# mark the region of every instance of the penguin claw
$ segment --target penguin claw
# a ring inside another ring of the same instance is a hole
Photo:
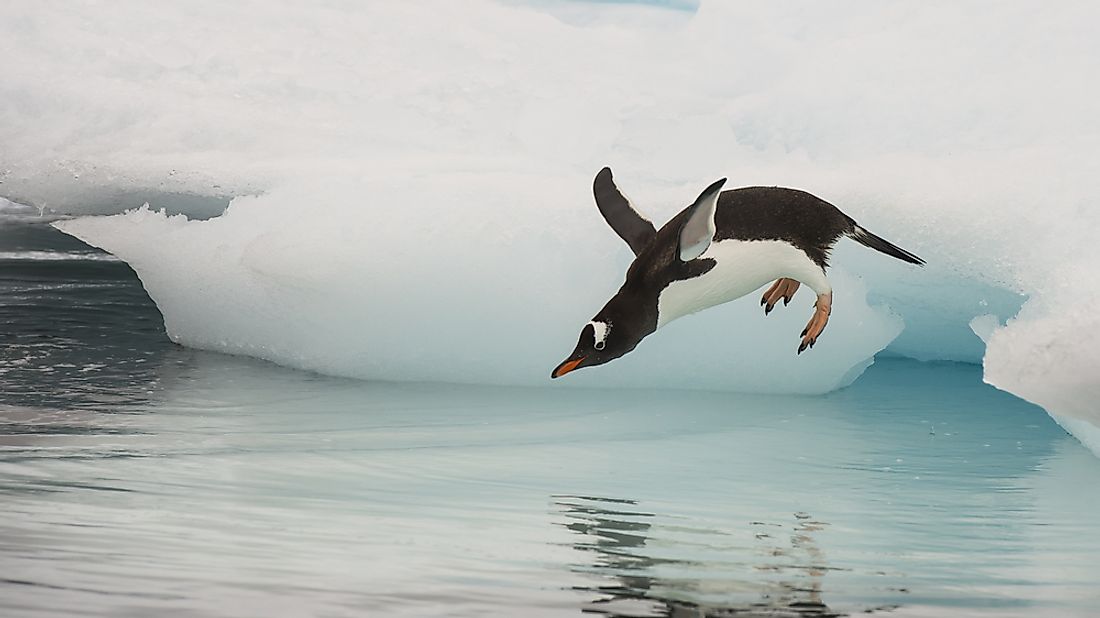
[[[798,350],[798,354],[801,354],[802,352],[813,348],[816,343],[816,338],[804,337],[799,346]]]
[[[798,281],[786,278],[781,278],[776,280],[762,296],[760,304],[765,307],[765,315],[769,314],[772,309],[782,300],[785,307],[789,304],[800,284]]]
[[[827,325],[831,310],[831,304],[832,300],[831,293],[819,295],[818,301],[815,305],[815,311],[813,316],[810,321],[800,334],[802,340],[799,349],[799,353],[815,346],[817,340]]]

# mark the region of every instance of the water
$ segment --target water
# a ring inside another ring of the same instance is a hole
[[[435,616],[572,616],[828,616],[867,612],[896,616],[1092,616],[1100,602],[1100,462],[1033,406],[984,385],[976,366],[880,359],[854,387],[823,397],[762,397],[700,392],[524,389],[356,382],[289,370],[258,361],[180,348],[166,339],[159,315],[127,266],[31,220],[0,225],[0,616]]]

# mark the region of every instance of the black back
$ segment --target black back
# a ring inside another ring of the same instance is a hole
[[[831,204],[805,191],[776,187],[747,187],[723,192],[720,196],[715,216],[716,232],[715,240],[783,240],[806,252],[811,259],[823,268],[827,267],[830,250],[840,236],[854,233],[856,222]]]

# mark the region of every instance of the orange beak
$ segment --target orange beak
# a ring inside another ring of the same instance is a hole
[[[564,362],[555,369],[551,375],[552,379],[560,377],[574,370],[584,361],[586,357],[581,357],[574,360],[568,360]]]

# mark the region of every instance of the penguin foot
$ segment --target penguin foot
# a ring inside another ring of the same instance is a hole
[[[820,294],[815,305],[815,312],[808,324],[801,334],[802,339],[797,352],[800,354],[807,349],[813,347],[816,341],[827,325],[831,310],[832,294],[830,293]]]
[[[770,288],[765,292],[761,300],[761,305],[765,307],[765,315],[768,315],[781,298],[785,306],[788,304],[800,285],[798,281],[787,278],[780,278],[774,282]]]

